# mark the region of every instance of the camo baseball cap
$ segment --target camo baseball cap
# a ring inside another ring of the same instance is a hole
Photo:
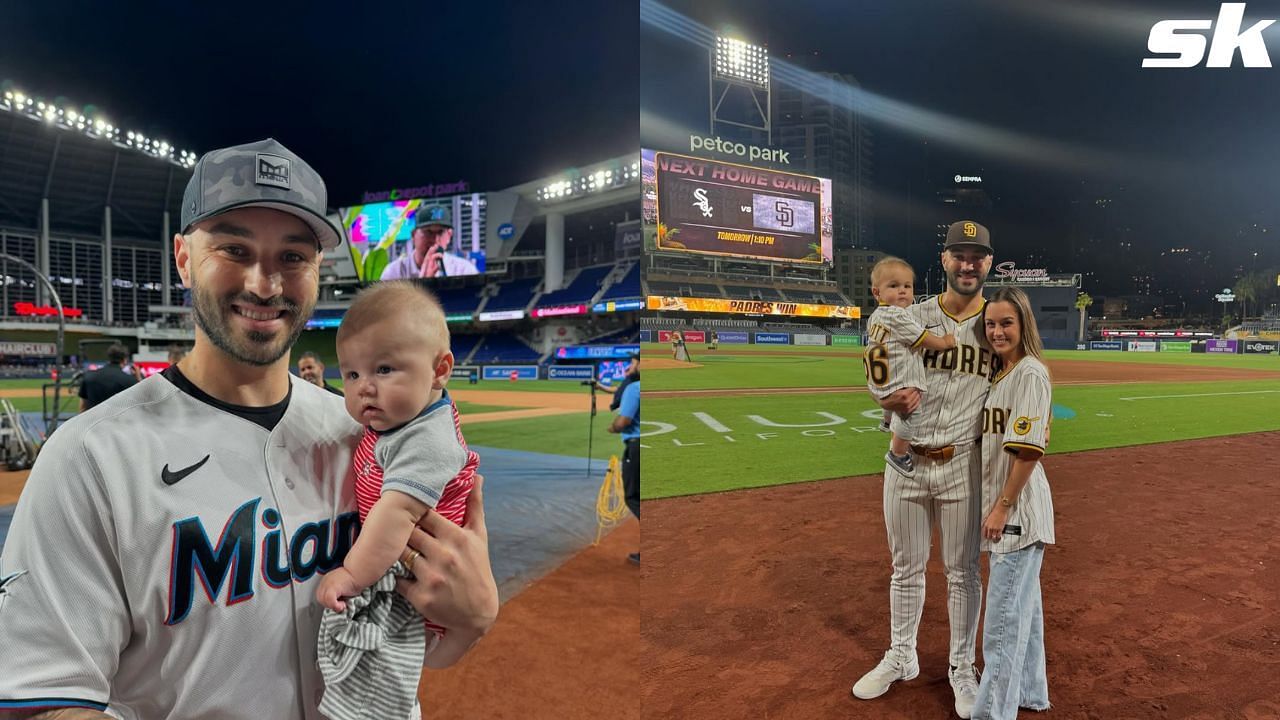
[[[990,234],[987,228],[980,224],[972,221],[959,221],[949,225],[943,250],[957,246],[974,246],[984,248],[989,252],[993,251],[990,240]]]
[[[428,206],[424,205],[419,207],[415,214],[415,229],[419,227],[425,227],[431,225],[439,225],[453,228],[452,211],[450,207],[441,205],[434,205]]]
[[[327,218],[327,195],[324,181],[308,164],[276,140],[269,138],[261,141],[210,151],[200,158],[185,189],[181,219],[184,234],[196,223],[231,210],[246,207],[267,207],[294,215],[310,227],[323,250],[339,247],[342,236],[342,228]]]

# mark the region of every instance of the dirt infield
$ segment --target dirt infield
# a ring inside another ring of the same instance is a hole
[[[1263,459],[1280,455],[1280,432],[1051,456],[1044,462],[1054,494],[1058,544],[1047,549],[1042,573],[1051,710],[1045,717],[1096,720],[1162,718],[1259,720],[1280,717],[1280,577],[1275,560],[1280,547],[1280,481]],[[954,718],[947,671],[945,583],[936,551],[929,564],[927,601],[920,632],[921,675],[873,701],[859,701],[850,695],[851,684],[878,661],[889,640],[888,596],[889,556],[883,520],[879,475],[645,502],[642,655],[647,658],[640,692],[647,716],[674,718]]]
[[[649,370],[686,369],[690,369],[703,367],[703,364],[688,362],[678,361],[668,357],[655,357],[651,358],[646,358],[643,362],[645,369]]]
[[[631,519],[603,539],[600,546],[586,550],[506,603],[492,632],[458,665],[446,671],[426,671],[420,690],[424,720],[472,720],[476,718],[550,720],[638,719],[641,715],[636,692],[641,665],[640,638],[640,571],[626,561],[626,554],[640,547],[639,523]]]

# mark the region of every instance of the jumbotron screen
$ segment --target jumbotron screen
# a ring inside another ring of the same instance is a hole
[[[829,179],[651,150],[641,150],[645,217],[656,218],[656,249],[803,263],[831,262],[832,253],[831,183]]]
[[[353,260],[359,280],[366,282],[403,277],[425,277],[422,271],[431,269],[418,261],[412,236],[418,211],[430,212],[432,208],[445,208],[452,217],[453,233],[448,245],[440,249],[443,259],[435,263],[434,277],[484,274],[486,262],[483,238],[484,199],[482,195],[478,210],[480,222],[472,223],[469,216],[473,196],[467,195],[455,204],[455,197],[400,200],[359,205],[339,209],[340,220],[346,230]]]

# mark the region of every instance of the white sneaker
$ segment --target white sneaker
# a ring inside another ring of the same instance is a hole
[[[873,699],[886,693],[893,682],[900,680],[912,680],[919,675],[918,659],[914,657],[908,662],[904,663],[886,654],[879,664],[872,670],[859,679],[852,689],[852,694],[859,699]]]
[[[971,718],[974,709],[978,687],[978,681],[973,667],[968,665],[950,669],[950,683],[952,687],[955,699],[955,711],[960,718],[967,719]]]

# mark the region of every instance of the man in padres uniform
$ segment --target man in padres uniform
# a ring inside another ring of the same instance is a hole
[[[894,681],[914,679],[918,674],[917,633],[925,598],[925,573],[934,522],[940,526],[942,557],[946,575],[950,626],[950,677],[958,716],[970,718],[978,685],[974,667],[976,634],[982,596],[979,569],[981,459],[977,442],[981,435],[982,408],[996,368],[994,354],[981,343],[982,286],[993,261],[988,229],[974,222],[962,221],[949,226],[941,260],[948,281],[945,293],[909,308],[919,323],[934,333],[955,335],[956,347],[945,351],[926,350],[920,354],[925,370],[926,394],[908,387],[880,401],[881,406],[898,413],[915,412],[918,444],[911,446],[915,475],[909,478],[886,466],[883,479],[883,505],[893,568],[890,586],[891,646],[880,663],[853,686],[853,695],[864,700],[881,696]]]
[[[317,720],[321,685],[315,648],[321,609],[314,597],[317,577],[340,564],[358,528],[354,499],[346,478],[360,427],[346,415],[340,398],[288,374],[288,352],[316,304],[321,250],[338,247],[341,231],[327,220],[324,182],[308,165],[273,139],[209,152],[197,163],[183,199],[182,232],[174,237],[174,257],[183,283],[192,292],[197,341],[182,361],[70,421],[48,439],[19,501],[0,563],[0,716],[172,720],[191,718]],[[417,579],[402,591],[422,614],[474,639],[485,632],[497,614],[497,596],[489,564],[479,501],[467,508],[480,522],[465,530],[430,514],[412,542]],[[427,587],[442,579],[448,590]]]

